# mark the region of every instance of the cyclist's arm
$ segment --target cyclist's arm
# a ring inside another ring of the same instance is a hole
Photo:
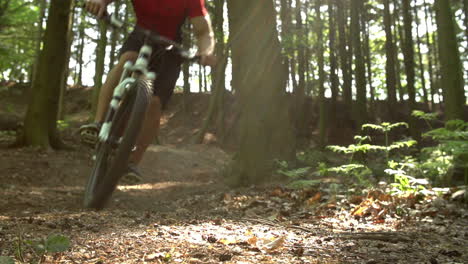
[[[215,59],[213,54],[215,45],[214,34],[212,28],[210,19],[208,15],[204,16],[200,16],[191,18],[190,21],[193,26],[194,33],[197,40],[197,44],[198,50],[197,54],[201,56],[200,63],[204,65],[215,65]]]

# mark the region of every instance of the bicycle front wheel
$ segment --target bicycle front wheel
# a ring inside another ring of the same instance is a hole
[[[139,79],[123,99],[113,118],[109,135],[109,139],[105,142],[100,142],[97,147],[96,152],[96,157],[92,171],[85,187],[84,202],[84,206],[88,208],[102,209],[116,188],[120,177],[126,172],[130,155],[134,147],[145,117],[150,100],[151,85],[149,81]]]

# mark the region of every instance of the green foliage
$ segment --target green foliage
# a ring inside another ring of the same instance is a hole
[[[416,110],[415,109],[412,113],[412,116],[425,121],[429,128],[432,129],[432,124],[431,126],[430,121],[433,121],[437,119],[438,115],[437,113],[426,113],[422,111]]]
[[[390,168],[385,170],[386,173],[394,177],[394,183],[391,184],[392,188],[391,192],[395,194],[401,195],[412,194],[423,194],[423,192],[426,188],[425,187],[430,183],[425,179],[418,179],[414,177],[409,175],[411,171],[415,169],[417,165],[417,161],[411,158],[409,158],[402,162],[390,161],[388,165]]]
[[[35,46],[38,40],[36,36],[38,31],[37,23],[39,19],[39,12],[38,7],[34,5],[33,1],[29,0],[11,0],[4,14],[0,19],[0,55],[2,59],[0,61],[0,77],[5,78],[8,74],[9,79],[13,79],[20,80],[26,77],[27,71],[34,62],[35,55]]]
[[[284,161],[276,160],[277,168],[277,173],[278,173],[285,176],[289,178],[296,179],[300,178],[306,175],[306,174],[309,170],[312,167],[306,167],[294,169],[289,169],[289,166],[287,161]]]
[[[321,181],[319,180],[297,180],[292,182],[287,185],[288,188],[296,189],[300,189],[307,188],[315,186],[320,185]]]
[[[372,174],[373,173],[371,169],[364,165],[360,164],[356,164],[350,163],[352,164],[345,164],[340,166],[329,168],[326,170],[329,172],[334,172],[339,174],[343,174],[348,176],[352,176],[356,178],[359,182],[359,184],[367,186],[371,185],[370,184],[368,180],[368,179]]]
[[[362,185],[370,186],[369,179],[373,176],[379,175],[387,169],[387,164],[390,160],[390,154],[392,151],[413,147],[417,142],[413,140],[407,140],[397,141],[390,143],[388,137],[390,132],[396,128],[401,127],[408,127],[408,124],[403,122],[395,123],[390,123],[384,122],[379,125],[373,124],[364,124],[361,130],[370,129],[378,131],[384,134],[385,138],[385,146],[367,143],[365,142],[371,140],[370,136],[364,136],[358,135],[354,137],[356,144],[352,144],[348,146],[328,146],[327,148],[335,152],[350,155],[349,163],[339,166],[326,169],[329,172],[337,173],[355,177]],[[357,162],[354,158],[356,154],[365,154],[369,152],[384,152],[386,162],[382,162],[378,157],[374,156],[372,162],[366,162],[370,164],[365,166],[366,160],[362,159]]]
[[[352,144],[346,147],[340,146],[328,146],[327,148],[335,152],[347,154],[351,154],[350,162],[353,162],[354,155],[357,153],[366,153],[372,151],[381,151],[385,152],[387,161],[389,160],[390,151],[404,148],[408,148],[415,145],[417,142],[413,140],[406,140],[394,142],[390,145],[388,137],[390,131],[398,127],[408,127],[408,124],[403,122],[395,123],[390,123],[384,122],[379,125],[371,124],[364,124],[362,127],[363,131],[366,128],[372,129],[384,133],[385,139],[385,146],[375,145],[363,142],[372,140],[370,136],[362,136],[358,135],[354,137],[356,144]]]
[[[21,235],[17,244],[17,258],[24,262],[23,258],[25,247],[24,249],[24,245],[29,246],[35,253],[37,257],[41,260],[43,259],[44,255],[52,253],[58,253],[66,251],[70,248],[70,239],[64,235],[56,234],[52,234],[45,238],[33,240],[28,240],[22,241]]]
[[[0,264],[14,264],[15,262],[13,258],[5,256],[0,256]]]
[[[396,128],[402,126],[408,128],[408,124],[404,122],[392,123],[384,122],[379,125],[373,124],[366,124],[362,125],[362,129],[368,128],[372,129],[385,133],[387,133]]]
[[[59,131],[62,131],[69,127],[70,125],[67,121],[63,120],[58,120],[57,123],[57,127]]]
[[[468,123],[461,120],[451,120],[446,122],[445,127],[435,129],[423,134],[423,137],[428,137],[438,142],[437,146],[424,148],[422,151],[422,157],[424,160],[421,165],[427,175],[434,179],[438,183],[450,183],[450,172],[453,167],[457,166],[464,169],[465,184],[468,182]]]

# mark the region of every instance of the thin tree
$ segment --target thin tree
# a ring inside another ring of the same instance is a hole
[[[420,22],[418,14],[418,9],[416,3],[413,8],[414,12],[415,23],[416,33],[416,40],[417,44],[416,49],[417,47],[418,62],[420,77],[422,93],[423,93],[423,100],[426,104],[426,105],[429,109],[429,97],[428,92],[426,87],[425,70],[421,48],[421,38],[419,32],[420,32],[419,27],[420,29]]]
[[[294,92],[295,96],[295,111],[294,115],[296,119],[295,125],[296,129],[297,135],[303,136],[308,134],[306,120],[305,102],[306,98],[306,84],[305,80],[306,70],[306,45],[305,45],[307,37],[302,17],[302,12],[303,6],[301,0],[296,0],[296,39],[297,47],[298,77],[298,81],[297,86]]]
[[[109,71],[113,68],[115,63],[117,59],[117,53],[116,51],[117,43],[119,39],[119,32],[116,30],[112,30],[110,38],[110,47],[111,45],[110,52],[110,58],[108,67]],[[121,8],[121,1],[115,1],[114,5],[114,15],[118,18],[119,11]],[[125,8],[125,12],[128,12],[127,8],[126,10]]]
[[[316,48],[318,61],[319,77],[319,113],[319,146],[324,147],[326,143],[327,114],[326,104],[325,97],[325,81],[324,58],[323,31],[324,26],[322,21],[320,9],[321,8],[322,0],[317,0],[316,3],[315,10],[317,29],[317,39]]]
[[[350,110],[352,106],[352,80],[351,57],[352,57],[349,44],[348,37],[347,25],[348,9],[345,5],[346,2],[339,0],[335,0],[337,8],[337,12],[336,12],[338,28],[339,36],[339,44],[338,55],[340,59],[341,72],[343,77],[342,88],[344,101],[347,109]]]
[[[339,92],[339,79],[337,73],[338,64],[336,56],[337,45],[336,44],[336,25],[335,21],[336,17],[336,13],[335,0],[328,0],[329,27],[329,45],[330,77],[330,84],[332,97],[329,109],[329,126],[331,129],[336,128],[336,122],[337,104]]]
[[[108,40],[107,37],[107,24],[102,21],[98,21],[99,31],[99,36],[97,42],[96,54],[95,65],[94,86],[91,103],[92,107],[91,116],[94,116],[97,110],[97,106],[100,90],[103,83],[102,82],[104,76],[105,66],[106,49]]]
[[[384,0],[384,23],[386,38],[385,44],[386,60],[386,79],[387,95],[387,99],[386,103],[388,111],[392,120],[396,120],[395,119],[393,108],[395,107],[396,103],[396,85],[397,81],[396,76],[396,64],[395,66],[396,52],[393,37],[391,17],[390,8],[390,0]]]
[[[425,36],[425,43],[428,49],[427,55],[428,65],[428,69],[430,85],[430,100],[431,102],[429,110],[433,110],[435,102],[434,98],[435,94],[435,83],[433,69],[433,55],[434,57],[433,45],[431,41],[429,30],[429,25],[428,20],[430,19],[428,13],[428,5],[427,5],[425,0],[423,2],[425,18],[425,29],[426,27]]]
[[[34,80],[37,70],[37,66],[39,62],[39,56],[41,49],[43,37],[44,29],[43,27],[44,21],[46,17],[46,13],[47,5],[46,0],[38,0],[39,8],[39,16],[37,34],[37,40],[35,46],[35,50],[36,58],[34,62],[32,71],[31,72],[32,77],[31,79],[31,83],[35,81]]]
[[[370,97],[369,104],[369,108],[371,113],[375,113],[375,89],[372,83],[372,60],[370,42],[370,31],[369,27],[370,19],[370,9],[369,4],[367,0],[361,2],[361,8],[362,12],[361,19],[361,30],[363,34],[363,51],[365,60],[366,70],[366,78],[367,76],[366,82],[369,89],[368,89]]]
[[[199,132],[195,138],[195,143],[202,143],[205,134],[208,129],[209,125],[216,121],[217,138],[218,137],[222,143],[224,139],[224,103],[225,81],[225,74],[227,63],[226,45],[224,39],[224,32],[223,28],[224,22],[224,10],[225,0],[220,0],[215,2],[214,1],[213,20],[213,25],[215,33],[216,43],[216,54],[220,61],[214,69],[212,69],[212,76],[213,80],[211,91],[211,95],[207,114],[203,124]]]
[[[410,117],[410,135],[417,139],[420,135],[416,132],[415,121],[413,117],[411,116],[411,112],[416,109],[416,102],[415,79],[415,67],[414,48],[414,44],[412,31],[413,27],[413,19],[411,10],[411,0],[403,0],[402,3],[403,3],[402,8],[404,24],[404,41],[403,48],[404,60],[406,76],[408,97],[409,97],[408,102],[409,109],[408,110],[408,114]]]
[[[354,57],[355,72],[354,74],[355,78],[356,94],[356,107],[354,113],[358,128],[367,121],[367,104],[366,106],[367,98],[366,91],[365,64],[362,51],[361,30],[360,24],[361,10],[362,6],[360,0],[351,0],[351,34],[353,46],[352,48]]]

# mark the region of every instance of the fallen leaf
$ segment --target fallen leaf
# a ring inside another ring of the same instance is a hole
[[[233,238],[228,238],[224,239],[220,239],[218,242],[225,245],[236,244],[237,242],[237,240]]]
[[[310,206],[319,202],[322,197],[322,194],[319,192],[317,192],[314,196],[306,200],[306,205]]]
[[[282,236],[270,242],[264,244],[265,240],[261,240],[261,242],[259,241],[261,243],[257,243],[257,246],[261,251],[266,253],[266,252],[270,253],[278,249],[283,246],[285,242],[286,236]]]
[[[258,242],[258,238],[255,236],[253,236],[247,240],[248,241],[246,242],[252,246],[256,246],[257,242]]]

